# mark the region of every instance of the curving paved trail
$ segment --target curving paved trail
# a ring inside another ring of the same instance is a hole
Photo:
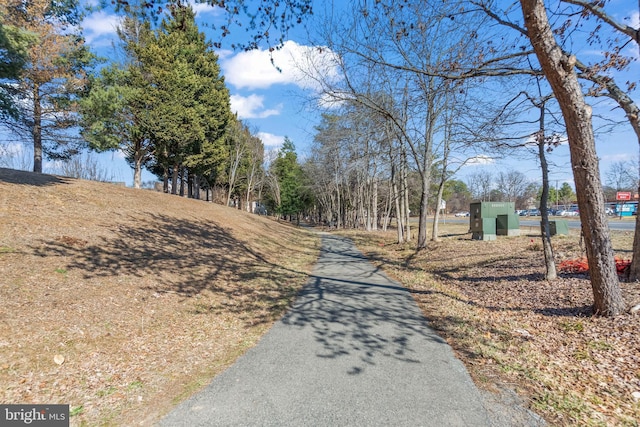
[[[250,350],[201,392],[178,406],[160,422],[160,426],[441,426],[542,425],[542,421],[524,409],[487,401],[473,383],[461,362],[455,358],[449,346],[431,329],[408,291],[373,267],[348,239],[324,234],[321,254],[311,279],[287,314]]]

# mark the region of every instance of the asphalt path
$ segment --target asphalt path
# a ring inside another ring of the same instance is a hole
[[[257,345],[240,358],[201,392],[179,405],[159,422],[160,426],[487,426],[542,425],[542,421],[515,403],[497,402],[476,388],[464,366],[454,355],[450,347],[432,330],[409,292],[378,270],[345,238],[323,234],[321,254],[312,277],[287,314],[270,329]]]

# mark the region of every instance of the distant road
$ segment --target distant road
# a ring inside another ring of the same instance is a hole
[[[610,230],[627,231],[631,231],[635,230],[635,219],[625,219],[621,220],[617,218],[609,218]],[[534,217],[520,217],[520,225],[533,227],[538,225],[541,217],[537,217],[538,219],[533,219]],[[454,223],[469,223],[469,218],[447,218],[443,221]],[[579,229],[581,224],[579,220],[564,218],[567,219],[569,228]],[[558,217],[551,217],[550,220],[556,219]]]
[[[627,231],[631,231],[635,230],[635,219],[633,220],[624,219],[622,220],[615,218],[609,218],[609,225],[611,230]],[[573,228],[577,229],[580,228],[581,224],[579,220],[567,219],[568,224],[569,228]],[[526,219],[526,220],[521,219],[520,222],[521,225],[529,226],[533,226],[539,224],[539,221]],[[556,218],[554,217],[549,219],[552,220]]]

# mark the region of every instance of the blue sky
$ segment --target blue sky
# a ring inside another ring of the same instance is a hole
[[[306,152],[313,137],[313,129],[317,122],[318,111],[310,100],[317,91],[312,79],[306,78],[300,70],[300,65],[314,49],[302,43],[304,31],[300,26],[298,40],[294,37],[286,41],[281,49],[272,53],[265,49],[242,52],[223,48],[217,51],[221,68],[231,95],[231,108],[262,139],[266,150],[277,150],[282,144],[286,136],[292,140],[301,156]],[[106,57],[114,53],[112,45],[116,40],[115,33],[119,20],[115,14],[100,11],[88,16],[83,22],[83,29],[86,40],[93,50]],[[104,153],[99,156],[101,163],[117,181],[125,181],[128,185],[132,185],[132,172],[119,153]],[[201,5],[194,5],[199,23],[220,21],[221,17],[220,9]],[[213,41],[219,41],[218,34],[201,24],[201,30]],[[244,36],[244,30],[237,30],[223,42],[230,43]],[[154,175],[144,172],[143,181],[154,180]],[[271,57],[280,70],[272,64]]]
[[[243,52],[224,49],[217,51],[221,68],[231,95],[232,108],[261,138],[267,149],[277,149],[287,136],[294,142],[299,153],[303,158],[313,138],[314,126],[318,124],[319,113],[314,100],[318,90],[312,79],[307,78],[299,69],[307,56],[320,54],[304,42],[307,38],[304,28],[298,27],[291,32],[282,49],[273,53],[273,59],[281,71],[272,66],[270,53],[265,49]],[[612,131],[598,135],[597,150],[601,161],[600,168],[603,175],[613,162],[637,159],[639,150],[636,138],[628,124],[622,124]],[[103,56],[114,55],[113,45],[116,41],[115,31],[119,21],[115,14],[102,10],[87,16],[82,25],[85,39],[94,51]],[[461,180],[478,170],[487,170],[492,173],[514,169],[523,172],[533,181],[540,181],[540,173],[533,156],[522,155],[500,160],[481,158],[473,165],[466,166],[458,175]],[[123,181],[131,186],[133,173],[119,153],[104,153],[99,156],[101,164],[115,181]],[[557,147],[548,157],[556,166],[551,169],[551,181],[573,182],[570,165],[568,146]],[[637,2],[626,0],[611,0],[612,10],[619,14],[632,11],[633,20],[632,25],[638,26]],[[224,18],[220,9],[195,4],[199,22],[216,22]],[[601,98],[598,102],[607,114],[613,114],[613,104]],[[218,41],[220,36],[201,25],[201,31],[205,32],[212,41]],[[226,42],[245,37],[244,30],[236,30]],[[630,76],[640,76],[640,61],[632,65]],[[144,172],[142,181],[155,180],[154,175]],[[615,114],[623,120],[623,114],[618,110]],[[327,68],[324,73],[332,73],[331,68]],[[636,44],[635,49],[637,56],[638,48]],[[584,53],[589,53],[584,46]]]

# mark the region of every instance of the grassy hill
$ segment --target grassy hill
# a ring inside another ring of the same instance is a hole
[[[316,235],[266,218],[213,204],[145,190],[136,190],[114,185],[0,168],[0,367],[1,401],[5,403],[63,403],[72,405],[72,425],[113,425],[150,424],[174,404],[202,386],[252,346],[282,312],[305,281],[320,248]]]

